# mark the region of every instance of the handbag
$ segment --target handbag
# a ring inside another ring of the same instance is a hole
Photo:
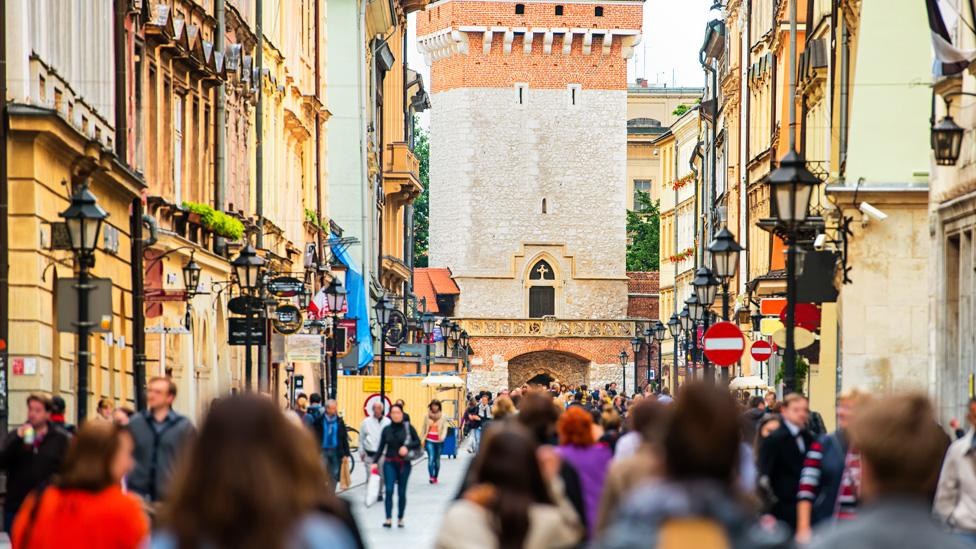
[[[416,448],[410,448],[411,436],[411,427],[408,422],[404,422],[405,432],[405,440],[404,445],[408,448],[406,459],[412,462],[421,459],[425,455],[423,450],[419,446]]]
[[[350,466],[350,462],[349,464],[350,457],[347,456],[342,458],[340,469],[340,479],[339,486],[342,491],[348,489],[351,483]]]
[[[365,493],[365,505],[367,508],[376,503],[379,499],[381,488],[381,478],[379,472],[379,467],[375,464],[369,465],[368,476]]]

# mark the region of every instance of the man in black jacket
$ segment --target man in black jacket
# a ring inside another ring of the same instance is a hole
[[[342,417],[338,416],[337,402],[331,399],[326,402],[323,410],[317,405],[321,400],[320,395],[314,394],[309,398],[311,403],[305,418],[305,424],[312,428],[318,442],[334,487],[338,486],[340,480],[342,459],[351,456],[349,445],[347,428]]]
[[[30,492],[47,484],[52,476],[59,470],[69,445],[70,434],[50,421],[52,402],[48,396],[40,394],[31,394],[27,399],[27,423],[8,433],[0,452],[0,466],[7,471],[7,492],[4,510],[4,528],[10,532],[14,515]]]
[[[128,428],[134,440],[134,449],[135,467],[126,479],[129,490],[152,502],[159,501],[166,496],[169,480],[178,459],[185,450],[196,431],[189,419],[175,412],[172,407],[177,391],[176,385],[171,379],[164,377],[154,377],[147,382],[147,401],[148,409],[132,416]]]
[[[759,452],[759,478],[760,486],[772,494],[771,513],[778,519],[784,522],[793,530],[796,526],[797,493],[805,455],[814,439],[812,435],[805,429],[809,415],[808,401],[803,395],[792,393],[784,398],[781,415],[783,419],[781,426],[762,442]]]

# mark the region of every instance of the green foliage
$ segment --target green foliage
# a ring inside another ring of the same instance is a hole
[[[244,225],[237,219],[222,212],[216,210],[209,205],[183,201],[182,208],[187,211],[199,215],[201,219],[201,225],[222,237],[232,240],[238,240],[242,238],[244,234]]]
[[[314,211],[308,208],[304,209],[305,214],[305,218],[307,222],[316,227],[323,230],[328,230],[328,223],[323,219],[319,219]]]
[[[681,116],[690,110],[692,108],[688,105],[684,104],[680,104],[675,109],[672,114],[675,116]]]
[[[803,393],[803,388],[805,384],[809,370],[809,363],[797,353],[795,361],[795,386],[798,393]],[[776,383],[778,384],[782,382],[785,375],[785,370],[782,365],[776,375]]]
[[[414,154],[419,162],[419,178],[423,188],[422,193],[414,200],[413,207],[414,235],[414,267],[428,267],[429,231],[429,140],[427,131],[417,125],[415,139]]]
[[[660,264],[659,252],[660,232],[659,218],[660,220],[659,204],[656,200],[652,202],[648,193],[638,191],[637,198],[636,211],[628,211],[626,225],[628,240],[626,259],[626,267],[628,271],[658,271]]]

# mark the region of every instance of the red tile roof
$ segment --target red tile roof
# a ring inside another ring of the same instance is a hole
[[[460,295],[460,290],[453,278],[449,268],[414,268],[414,292],[418,300],[426,298],[427,312],[437,314],[439,310],[436,300],[437,295]]]

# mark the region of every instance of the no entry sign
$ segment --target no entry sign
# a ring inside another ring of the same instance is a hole
[[[745,338],[737,326],[729,322],[720,322],[710,327],[703,337],[704,352],[707,358],[717,365],[725,367],[730,366],[740,360],[745,348]]]
[[[772,346],[767,342],[759,339],[758,341],[754,342],[751,348],[751,357],[758,362],[764,362],[769,359],[773,352]]]

